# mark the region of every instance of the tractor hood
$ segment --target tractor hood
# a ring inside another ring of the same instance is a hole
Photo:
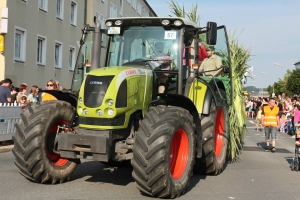
[[[108,67],[100,68],[90,71],[86,77],[80,89],[78,100],[77,112],[78,112],[80,124],[87,124],[82,118],[107,118],[105,119],[117,118],[125,114],[134,112],[145,107],[145,104],[151,100],[152,96],[152,91],[153,71],[151,70],[139,67]],[[124,120],[122,120],[122,124],[115,124],[108,120],[110,123],[106,125],[119,126],[124,124]],[[95,124],[89,124],[90,125],[97,125]],[[105,124],[96,124],[101,125]]]

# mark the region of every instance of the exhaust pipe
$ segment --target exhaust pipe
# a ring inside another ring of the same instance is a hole
[[[100,63],[101,47],[101,41],[102,37],[101,28],[101,24],[98,18],[95,15],[94,19],[95,27],[93,38],[92,51],[91,70],[96,69],[100,67]]]

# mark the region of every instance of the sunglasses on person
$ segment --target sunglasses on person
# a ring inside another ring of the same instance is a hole
[[[47,84],[47,87],[52,87],[54,85],[52,84]]]

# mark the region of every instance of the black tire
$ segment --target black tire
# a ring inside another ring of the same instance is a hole
[[[21,114],[21,119],[16,125],[16,132],[13,137],[14,147],[12,151],[15,156],[15,164],[19,169],[20,174],[30,180],[41,183],[45,183],[49,182],[54,184],[58,181],[60,183],[67,181],[74,172],[76,168],[78,160],[71,160],[61,157],[53,152],[54,141],[56,134],[58,125],[67,124],[71,119],[74,112],[73,108],[69,103],[62,101],[45,101],[47,102],[37,103],[30,106]]]
[[[203,140],[202,147],[203,151],[202,152],[202,156],[200,159],[196,159],[196,163],[194,169],[196,173],[211,175],[218,175],[223,171],[226,160],[227,154],[228,141],[229,133],[229,123],[228,110],[226,106],[217,107],[214,99],[212,99],[210,110],[210,114],[207,116],[201,116],[201,127]],[[227,96],[224,91],[221,91],[223,97]],[[219,98],[218,101],[224,101]]]
[[[192,117],[187,110],[177,107],[158,106],[150,108],[150,111],[145,114],[145,118],[140,122],[140,126],[136,135],[135,142],[133,149],[133,157],[131,161],[133,168],[133,176],[141,193],[154,197],[169,198],[174,198],[183,194],[193,173],[193,169],[195,154],[196,139],[195,138],[195,130]],[[176,155],[179,150],[178,141],[181,145],[182,154]],[[181,167],[179,163],[184,163]],[[184,159],[180,161],[180,158],[186,158]],[[176,168],[180,166],[180,169]]]

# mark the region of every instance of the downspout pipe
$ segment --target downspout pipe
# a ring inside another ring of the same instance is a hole
[[[83,23],[84,27],[87,23],[87,1],[89,0],[85,0],[84,9],[84,25]]]
[[[100,63],[101,47],[101,40],[102,36],[101,29],[101,25],[99,19],[95,16],[94,18],[95,28],[93,36],[92,52],[91,69],[91,70],[96,69],[100,67]]]

